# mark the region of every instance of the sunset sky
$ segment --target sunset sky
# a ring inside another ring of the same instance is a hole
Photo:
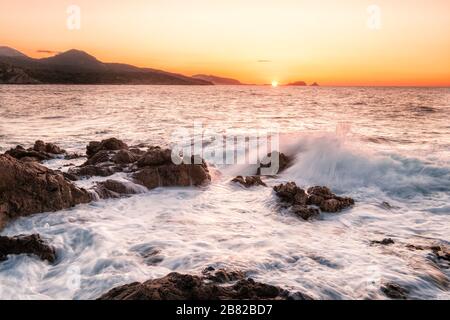
[[[221,1],[215,0],[39,0],[0,0],[0,45],[13,47],[33,57],[42,57],[50,55],[39,50],[58,52],[74,48],[86,51],[104,62],[120,62],[187,74],[205,73],[235,78],[248,83],[269,83],[274,80],[283,83],[300,80],[310,83],[316,81],[323,85],[450,85],[450,0],[327,0],[323,1],[281,0],[274,1],[234,0]],[[67,25],[67,7],[72,4],[81,7],[81,30],[68,30]],[[371,17],[367,9],[371,4],[380,7],[380,28],[369,28],[368,21]]]

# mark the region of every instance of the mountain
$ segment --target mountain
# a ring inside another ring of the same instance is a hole
[[[131,65],[116,63],[105,63],[100,61],[93,56],[83,51],[73,49],[48,58],[34,59],[27,56],[14,49],[7,47],[0,47],[0,83],[9,84],[32,84],[36,83],[47,84],[135,84],[158,85],[212,85],[213,83],[205,80],[192,78],[182,75],[149,68],[141,68]]]
[[[197,75],[192,76],[192,78],[199,79],[210,82],[216,85],[241,85],[243,84],[239,81],[235,79],[229,78],[220,77],[212,75],[197,74]]]
[[[315,82],[310,85],[311,86],[318,86],[320,85],[316,82]]]
[[[27,56],[17,50],[14,49],[9,47],[4,46],[0,46],[0,56],[7,57],[22,57],[26,58]]]

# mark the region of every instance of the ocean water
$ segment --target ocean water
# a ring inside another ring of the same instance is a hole
[[[306,222],[280,208],[271,188],[258,187],[247,189],[229,182],[236,174],[252,174],[253,166],[210,163],[213,183],[201,188],[161,188],[116,200],[104,200],[54,213],[44,213],[16,220],[2,231],[2,235],[39,233],[57,249],[58,261],[54,266],[27,255],[13,256],[0,264],[0,299],[92,299],[118,285],[163,276],[172,271],[196,274],[209,265],[244,270],[256,280],[307,293],[318,299],[386,299],[379,289],[383,282],[393,281],[409,289],[411,298],[449,299],[449,266],[433,262],[429,251],[410,251],[406,244],[427,245],[437,243],[450,245],[450,88],[342,88],[222,86],[207,87],[168,86],[0,86],[0,152],[18,144],[28,146],[38,139],[56,143],[70,151],[83,153],[88,142],[115,136],[131,145],[142,143],[169,146],[173,133],[181,128],[191,129],[195,120],[212,131],[226,130],[241,135],[251,135],[252,130],[278,125],[281,150],[294,158],[293,166],[276,177],[264,179],[269,186],[292,180],[301,186],[327,185],[336,193],[353,197],[356,201],[355,207],[336,214],[324,214],[317,220]],[[389,246],[371,246],[369,241],[392,237],[396,244]],[[55,170],[72,161],[53,160],[45,164]],[[76,182],[88,188],[100,178]],[[117,174],[113,178],[127,180],[125,174]],[[206,150],[215,147],[205,143]]]

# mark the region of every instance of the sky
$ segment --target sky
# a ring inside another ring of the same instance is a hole
[[[43,57],[74,48],[86,51],[104,62],[121,62],[191,75],[201,73],[235,78],[247,83],[261,84],[276,81],[283,83],[303,80],[308,83],[317,82],[322,85],[355,85],[450,86],[450,0],[444,0],[310,0],[306,1],[298,0],[225,0],[108,0],[0,0],[0,44],[15,48],[32,57]],[[79,21],[68,7],[74,4],[80,8]]]

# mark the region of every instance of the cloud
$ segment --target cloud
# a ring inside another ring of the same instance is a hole
[[[269,63],[273,61],[270,60],[257,60],[258,63]]]
[[[35,52],[39,53],[52,54],[58,54],[61,52],[49,50],[38,50]]]

